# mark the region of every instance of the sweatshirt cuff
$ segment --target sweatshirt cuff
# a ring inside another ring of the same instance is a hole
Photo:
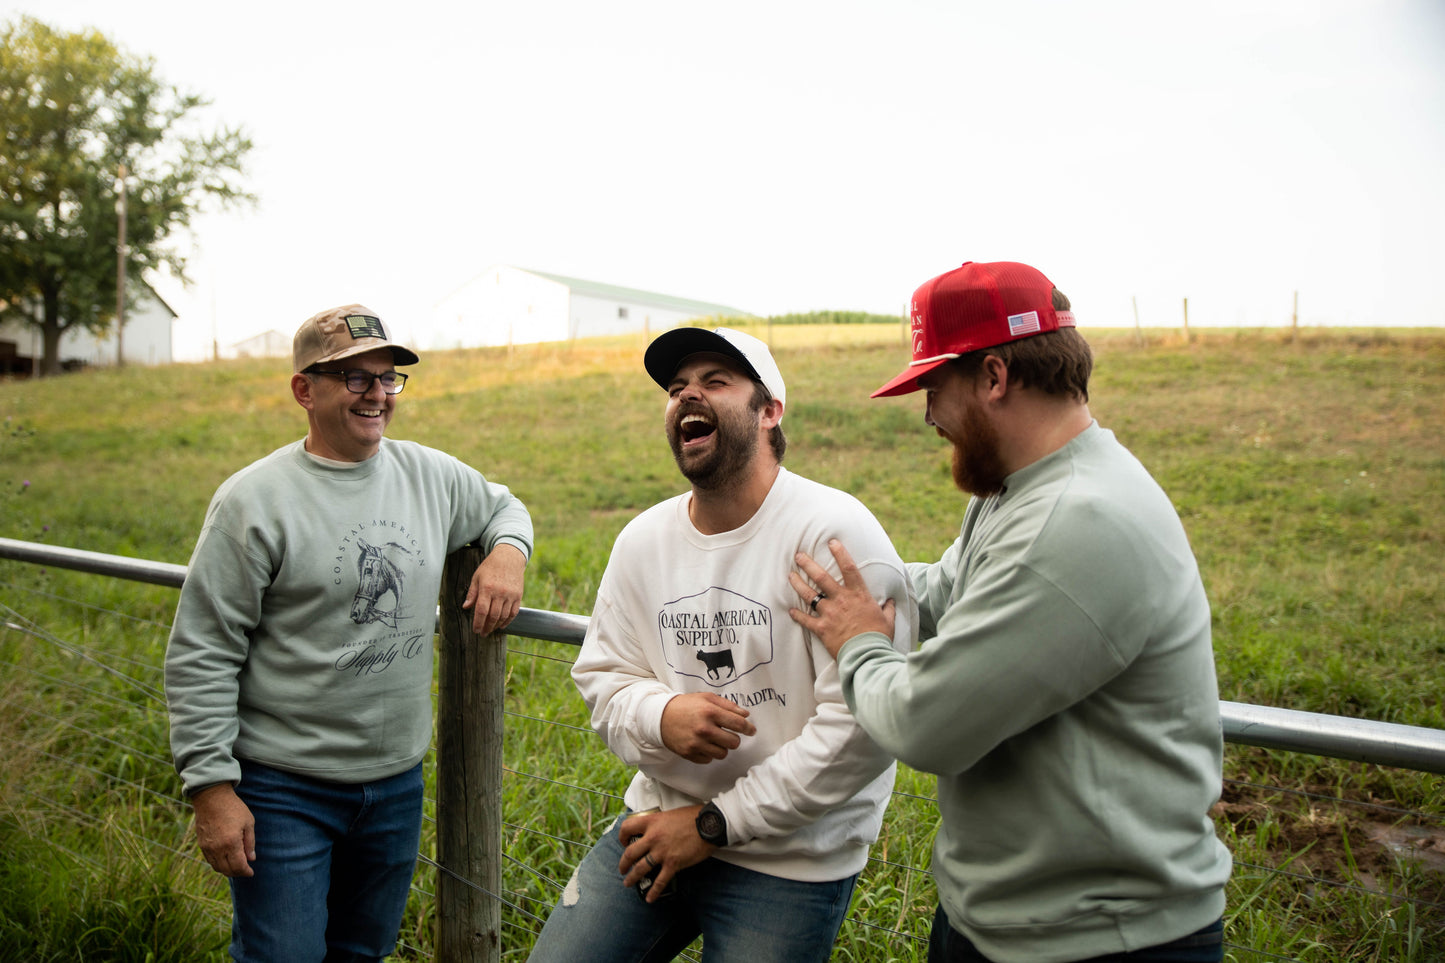
[[[663,712],[672,699],[678,697],[680,693],[669,691],[650,695],[644,698],[638,705],[636,718],[637,732],[644,749],[667,751],[661,730],[661,723]]]
[[[498,546],[502,544],[508,544],[518,549],[523,555],[526,560],[530,561],[531,551],[531,544],[518,537],[506,535],[498,537],[489,549],[487,549],[488,554]]]
[[[217,759],[204,765],[190,767],[180,773],[183,785],[183,796],[188,799],[203,790],[222,783],[239,784],[241,780],[240,764],[233,756],[225,759]]]
[[[855,636],[844,642],[836,657],[840,674],[846,686],[850,676],[864,662],[870,658],[879,655],[898,655],[890,637],[880,632],[868,631]]]

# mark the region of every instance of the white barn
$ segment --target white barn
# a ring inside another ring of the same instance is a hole
[[[712,317],[752,317],[748,312],[727,306],[502,265],[489,268],[437,304],[426,330],[415,333],[417,348],[443,349],[557,341],[634,332],[659,332],[683,322]]]
[[[121,346],[126,364],[149,365],[172,363],[172,325],[178,315],[147,283],[137,285],[127,285],[128,298]],[[111,366],[117,361],[117,337],[113,327],[101,338],[81,326],[68,329],[61,334],[59,353],[62,365]],[[16,319],[0,321],[0,344],[20,359],[29,359],[38,371],[43,352],[43,337],[39,328],[27,325]]]

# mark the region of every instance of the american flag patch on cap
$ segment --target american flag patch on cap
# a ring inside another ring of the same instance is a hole
[[[1039,333],[1041,329],[1037,311],[1029,311],[1021,314],[1011,315],[1007,318],[1011,336],[1015,337],[1028,334]]]

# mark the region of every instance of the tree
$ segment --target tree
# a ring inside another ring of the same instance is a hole
[[[127,283],[163,265],[185,281],[185,259],[166,245],[168,238],[209,205],[229,206],[254,200],[240,185],[251,142],[239,128],[194,133],[194,114],[210,102],[160,82],[151,59],[132,57],[95,30],[63,34],[33,17],[22,17],[0,33],[0,273],[0,316],[17,317],[43,331],[43,374],[58,372],[60,334],[77,326],[105,334],[115,320],[119,261],[125,260]],[[127,170],[126,248],[118,258],[120,218],[116,178]]]

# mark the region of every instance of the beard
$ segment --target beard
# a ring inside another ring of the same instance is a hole
[[[667,425],[667,437],[677,466],[685,478],[699,490],[721,491],[740,483],[758,450],[757,409],[731,410],[709,410],[700,404],[679,406],[673,421]],[[679,426],[682,417],[688,414],[709,414],[715,419],[714,444],[711,452],[704,456],[684,452]]]
[[[999,437],[997,431],[976,405],[969,404],[964,413],[963,437],[966,441],[953,440],[952,476],[955,484],[960,490],[975,496],[985,497],[1002,491],[1007,474],[999,453]]]

